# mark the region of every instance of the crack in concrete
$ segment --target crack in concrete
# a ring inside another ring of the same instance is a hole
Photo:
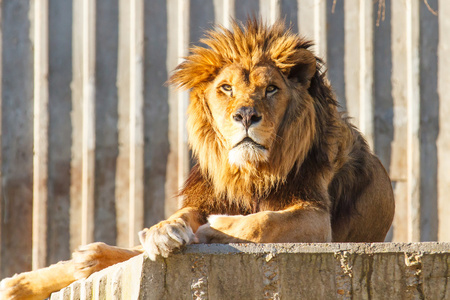
[[[423,292],[422,264],[422,260],[423,254],[419,252],[417,253],[411,253],[409,254],[405,252],[405,272],[406,294],[406,299],[425,299]]]
[[[207,276],[208,272],[208,268],[204,256],[196,256],[191,259],[193,275],[193,278],[191,282],[191,291],[192,299],[197,300],[208,300],[208,278]]]
[[[264,288],[263,286],[264,299],[280,299],[279,284],[280,286],[279,279],[279,271],[278,262],[276,258],[276,253],[267,253],[264,257],[262,268],[263,274],[263,282]]]
[[[336,299],[343,299],[347,300],[352,298],[352,278],[353,276],[352,267],[350,263],[350,259],[351,253],[348,251],[342,250],[344,251],[339,251],[334,253],[334,257],[339,261],[335,274],[336,292]]]

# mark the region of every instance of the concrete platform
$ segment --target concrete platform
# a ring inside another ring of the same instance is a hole
[[[182,299],[450,299],[450,243],[400,243],[348,244],[329,243],[331,244],[265,244],[191,245],[165,259],[159,258],[154,262],[142,255],[94,274],[85,280],[78,281],[57,293],[52,294],[51,299]]]

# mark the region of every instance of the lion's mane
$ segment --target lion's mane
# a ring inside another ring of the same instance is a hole
[[[210,180],[210,188],[217,197],[226,198],[234,204],[250,206],[253,199],[267,195],[287,180],[289,174],[298,172],[307,157],[312,155],[314,160],[321,165],[332,166],[329,162],[329,141],[327,137],[339,138],[337,132],[333,132],[337,118],[336,102],[322,70],[323,63],[317,56],[314,62],[310,61],[310,56],[306,56],[304,50],[311,49],[312,43],[287,30],[283,23],[279,22],[271,26],[265,26],[261,21],[251,20],[244,26],[234,22],[230,30],[219,26],[216,30],[210,31],[201,41],[207,47],[193,47],[190,54],[177,68],[171,77],[170,82],[182,88],[191,90],[191,101],[188,111],[188,122],[189,142],[200,167],[192,172],[193,176],[199,173]],[[214,79],[223,67],[236,62],[248,70],[259,63],[270,64],[276,67],[288,78],[293,72],[300,73],[312,63],[316,70],[307,90],[310,97],[306,97],[305,90],[297,89],[276,135],[275,142],[268,162],[239,168],[229,164],[224,139],[216,128],[204,94],[205,86]]]

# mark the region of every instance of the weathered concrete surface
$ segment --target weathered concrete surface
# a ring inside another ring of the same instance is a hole
[[[94,274],[85,280],[76,282],[67,288],[52,295],[51,299],[227,299],[401,299],[450,299],[450,243],[413,243],[335,244],[243,244],[215,245],[192,245],[166,259],[159,258],[155,263],[142,255]]]

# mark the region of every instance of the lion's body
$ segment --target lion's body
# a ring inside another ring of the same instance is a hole
[[[363,137],[338,111],[335,97],[321,70],[322,62],[309,51],[311,44],[296,35],[287,33],[279,23],[269,29],[256,22],[249,22],[246,29],[242,29],[235,25],[232,33],[226,30],[213,32],[203,41],[210,48],[197,48],[177,70],[170,81],[191,90],[191,102],[188,113],[188,126],[192,148],[199,162],[192,172],[182,193],[185,207],[197,207],[202,217],[201,225],[209,215],[219,214],[248,216],[260,212],[282,211],[293,206],[302,206],[302,213],[311,209],[324,212],[328,217],[314,219],[315,226],[327,226],[323,223],[331,222],[332,234],[332,241],[376,242],[383,241],[392,221],[394,209],[393,193],[388,175],[378,160],[370,151]],[[233,114],[241,107],[252,107],[261,119],[245,131],[240,123],[233,119]],[[283,223],[276,225],[285,233],[279,233],[274,240],[250,240],[255,242],[302,241],[325,241],[315,236],[289,237],[292,228],[283,228]],[[249,137],[269,153],[263,153],[258,149],[238,149],[244,154],[236,155],[236,145],[245,137]],[[263,90],[269,86],[276,86],[277,90],[273,95],[265,95]],[[221,90],[223,84],[233,87],[230,94]],[[210,237],[206,241],[222,241]],[[215,229],[221,229],[219,224],[215,223]],[[303,226],[302,217],[297,219]],[[235,236],[242,241],[242,236]]]
[[[361,151],[355,150],[361,157],[345,158],[352,161],[345,163],[336,174],[329,188],[330,210],[331,215],[332,237],[332,242],[383,242],[392,220],[393,208],[393,203],[384,204],[385,199],[392,199],[392,193],[389,179],[378,159],[369,153],[364,141],[355,141],[356,146],[362,147]],[[291,196],[292,194],[307,195],[312,198],[317,191],[311,190],[316,184],[309,179],[315,174],[300,171],[299,174],[292,173],[285,182],[276,189],[272,190],[268,196],[262,199],[254,198],[245,205],[229,205],[227,200],[217,201],[211,183],[201,173],[197,166],[195,166],[183,192],[185,199],[184,206],[193,207],[199,207],[202,212],[202,216],[217,215],[246,215],[261,211],[280,211],[294,204],[294,200]],[[368,169],[364,172],[358,171],[361,165]],[[378,177],[377,184],[374,183],[373,176]],[[294,242],[287,238],[285,242]],[[360,138],[359,133],[353,132]],[[316,169],[318,173],[321,169]]]
[[[309,51],[311,44],[298,36],[286,31],[280,23],[268,28],[257,21],[250,21],[245,29],[234,23],[232,31],[221,29],[212,32],[202,41],[209,47],[197,47],[175,71],[171,79],[172,83],[191,90],[191,99],[188,111],[188,123],[189,141],[198,164],[193,168],[184,188],[179,195],[183,197],[183,207],[168,219],[140,233],[141,241],[151,260],[160,255],[166,257],[172,250],[193,242],[213,243],[248,242],[380,242],[384,240],[393,219],[394,203],[390,180],[379,160],[371,153],[363,137],[338,111],[337,102],[321,70],[322,62]],[[135,255],[142,250],[130,252],[102,244],[96,244],[86,251],[91,255],[76,254],[77,259],[69,262],[70,268],[84,270],[82,276]],[[10,293],[24,281],[33,282],[33,272],[5,282]]]

